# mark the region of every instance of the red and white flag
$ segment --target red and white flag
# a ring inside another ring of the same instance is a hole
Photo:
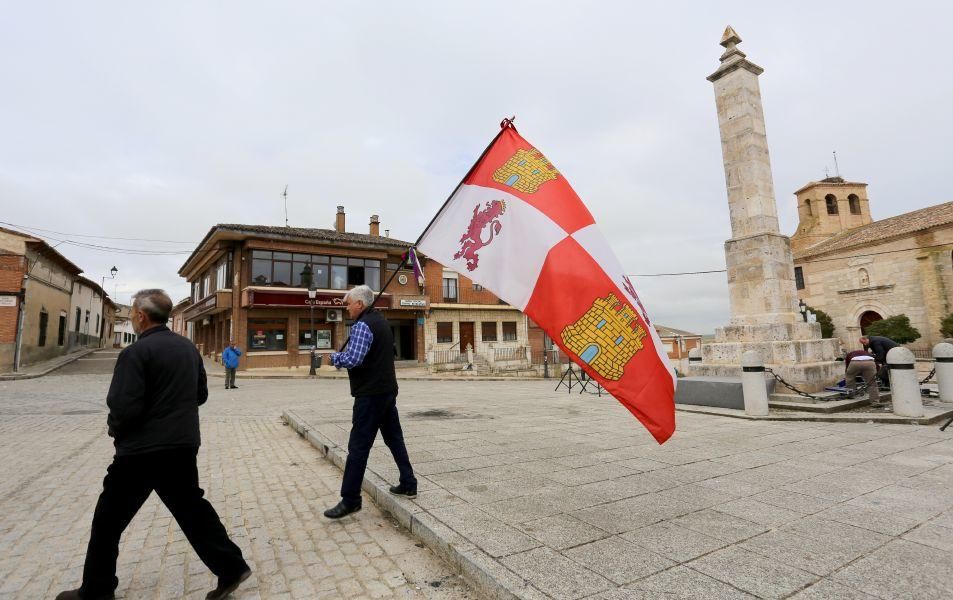
[[[675,377],[662,344],[633,286],[586,207],[564,178],[544,155],[519,135],[509,120],[445,205],[417,245],[424,254],[472,279],[526,314],[546,332],[558,346],[642,422],[660,444],[669,438],[675,430],[674,403]]]

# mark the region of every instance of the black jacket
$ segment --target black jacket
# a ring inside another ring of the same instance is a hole
[[[200,443],[198,407],[206,401],[208,395],[206,375],[202,359],[194,345],[186,338],[172,332],[163,324],[143,332],[135,343],[123,350],[119,355],[107,397],[109,434],[114,437],[117,456],[137,454],[178,447],[198,447]]]
[[[396,393],[398,389],[395,371],[393,345],[394,341],[393,334],[389,323],[377,309],[371,308],[360,318],[369,328],[373,336],[371,346],[360,365],[348,370],[351,392],[353,397],[383,394]]]
[[[869,336],[869,342],[868,346],[870,351],[875,357],[878,363],[882,365],[886,365],[886,356],[890,349],[901,346],[889,338],[881,336]]]

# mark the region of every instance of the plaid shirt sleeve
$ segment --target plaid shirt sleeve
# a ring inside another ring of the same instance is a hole
[[[350,334],[350,338],[344,351],[339,353],[332,353],[331,358],[332,364],[339,368],[353,368],[361,365],[373,341],[373,335],[368,326],[363,321],[359,321],[351,327]]]

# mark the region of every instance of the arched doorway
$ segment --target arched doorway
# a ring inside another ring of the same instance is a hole
[[[874,311],[867,311],[862,313],[860,317],[859,322],[862,334],[866,334],[868,326],[875,322],[883,319],[883,317],[878,313]]]

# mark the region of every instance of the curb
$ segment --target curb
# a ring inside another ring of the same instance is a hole
[[[953,409],[949,409],[934,415],[921,417],[904,417],[886,413],[857,413],[849,414],[827,413],[792,414],[770,414],[766,416],[746,415],[743,410],[733,409],[707,410],[703,407],[685,408],[685,405],[676,405],[676,411],[749,420],[849,423],[899,424],[918,425],[933,425],[953,416]]]
[[[97,351],[105,349],[103,348],[96,348],[90,349],[88,348],[84,351],[80,351],[75,355],[64,361],[42,371],[29,373],[18,373],[0,374],[0,381],[7,381],[27,379],[32,379],[42,377],[62,367]]]
[[[365,473],[362,488],[371,498],[379,508],[389,514],[457,572],[470,585],[482,596],[495,600],[507,600],[542,599],[548,597],[533,588],[522,578],[510,571],[458,533],[418,506],[411,500],[389,494],[387,483],[369,468]],[[281,418],[297,433],[324,455],[334,465],[343,470],[347,455],[346,450],[331,441],[318,431],[311,429],[307,423],[292,411],[285,410]]]
[[[401,381],[452,381],[462,382],[477,381],[546,381],[541,377],[507,377],[497,376],[449,377],[415,376],[401,377],[398,372],[397,379]],[[324,379],[328,380],[347,379],[347,375],[318,375],[314,377],[307,375],[299,375],[255,374],[246,375],[239,371],[236,375],[236,379],[254,380],[258,379],[265,380],[269,379],[284,380],[317,380]],[[224,378],[224,373],[206,371],[208,376]]]

